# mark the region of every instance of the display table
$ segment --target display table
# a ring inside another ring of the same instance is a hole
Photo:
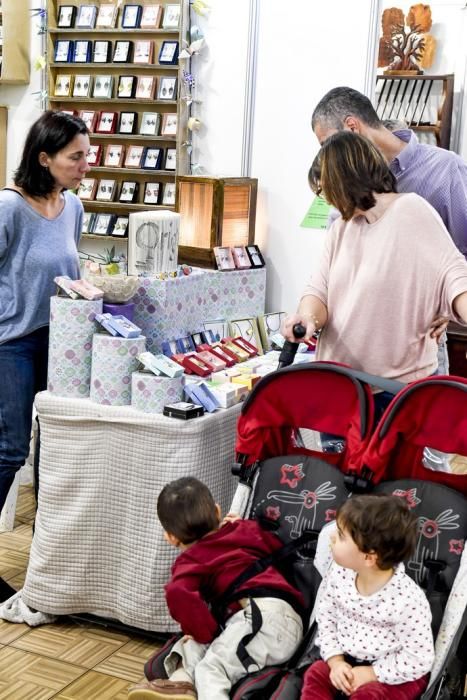
[[[88,613],[114,619],[138,628],[164,632],[176,629],[165,606],[163,586],[168,580],[171,565],[178,552],[165,542],[156,514],[157,495],[166,483],[178,477],[192,475],[205,482],[224,511],[229,508],[237,481],[231,476],[236,428],[239,406],[187,421],[146,414],[129,407],[102,406],[85,399],[58,398],[45,391],[36,396],[36,405],[41,427],[40,482],[38,510],[28,569],[23,591],[23,599],[30,607],[52,614]]]
[[[135,304],[134,322],[140,327],[147,340],[147,349],[153,352],[161,352],[161,342],[185,336],[190,333],[202,330],[204,321],[218,319],[250,318],[264,314],[265,304],[266,268],[249,270],[220,272],[211,270],[197,270],[185,277],[170,278],[162,281],[149,278],[142,278],[140,286],[132,300]]]

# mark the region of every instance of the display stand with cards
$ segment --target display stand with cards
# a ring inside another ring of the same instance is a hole
[[[82,117],[90,131],[91,149],[88,160],[92,168],[79,190],[87,215],[82,239],[114,239],[125,244],[127,234],[122,235],[122,220],[134,211],[175,208],[175,177],[188,171],[188,154],[181,144],[186,141],[187,105],[179,96],[180,80],[178,58],[179,49],[188,27],[188,0],[173,2],[141,0],[137,2],[101,2],[94,0],[76,6],[67,0],[47,0],[48,28],[48,91],[50,108],[69,112]]]

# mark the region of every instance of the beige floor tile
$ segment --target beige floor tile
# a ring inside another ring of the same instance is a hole
[[[21,524],[11,532],[5,532],[0,534],[0,548],[10,549],[22,552],[29,552],[32,539],[32,528],[30,524]]]
[[[15,518],[15,526],[26,523],[30,523],[33,521],[35,514],[35,503],[34,490],[32,486],[28,485],[29,486],[20,486],[18,499],[16,507]]]
[[[115,678],[93,671],[89,671],[58,694],[54,696],[55,700],[127,700],[127,693],[128,689],[132,684],[125,680]]]
[[[38,655],[25,652],[11,647],[0,648],[0,678],[2,682],[8,682],[11,686],[15,683],[28,683],[45,690],[49,690],[56,693],[61,691],[85,672],[83,668],[57,660],[42,657]],[[31,699],[36,700],[36,696],[30,695]]]
[[[19,637],[32,629],[28,625],[24,624],[18,624],[7,622],[3,620],[0,620],[0,643],[3,645],[8,645]]]
[[[23,572],[27,568],[29,556],[29,552],[20,552],[10,549],[0,548],[0,576],[7,580]]]
[[[156,651],[158,647],[157,643],[134,639],[127,643],[116,652],[95,667],[94,670],[131,681],[137,682],[144,678],[144,664],[149,657]]]
[[[0,700],[47,700],[54,697],[55,691],[51,689],[44,688],[26,681],[18,681],[13,683],[7,682],[0,682]]]
[[[10,585],[11,586],[18,591],[22,588],[23,588],[26,575],[26,570],[25,570],[13,576],[8,578],[7,581]]]
[[[15,648],[33,652],[45,657],[56,659],[81,666],[87,669],[93,668],[109,656],[113,654],[130,640],[128,636],[110,631],[94,626],[84,627],[73,624],[60,624],[46,625],[29,631],[11,644]]]

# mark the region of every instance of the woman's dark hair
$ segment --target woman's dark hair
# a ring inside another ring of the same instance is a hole
[[[336,516],[337,525],[341,530],[345,529],[350,535],[360,551],[367,554],[373,553],[377,554],[377,565],[381,570],[386,570],[409,558],[415,549],[418,533],[418,524],[417,517],[409,509],[407,503],[397,496],[369,494],[350,497],[338,510]]]
[[[47,168],[41,165],[39,161],[39,156],[42,151],[52,157],[68,145],[78,134],[88,134],[88,130],[84,122],[78,117],[49,110],[44,113],[31,127],[26,139],[19,167],[15,173],[14,182],[16,186],[20,187],[28,194],[32,196],[45,196],[51,193],[56,185],[55,180]]]
[[[318,195],[322,192],[328,202],[338,209],[345,221],[351,220],[356,208],[365,211],[375,206],[374,193],[397,192],[396,179],[379,150],[367,139],[350,131],[341,131],[332,135],[324,142],[311,167],[308,175],[311,188]]]
[[[173,535],[184,544],[190,544],[198,540],[205,535],[219,527],[219,520],[216,505],[212,495],[207,486],[193,477],[183,477],[168,484],[162,489],[157,502],[157,513],[161,524],[165,531]]]

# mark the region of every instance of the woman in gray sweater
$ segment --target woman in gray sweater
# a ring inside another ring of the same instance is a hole
[[[67,275],[75,279],[79,277],[78,245],[84,211],[80,200],[67,190],[75,189],[89,169],[87,162],[89,139],[87,128],[81,119],[59,112],[47,111],[33,124],[27,136],[20,164],[15,176],[13,186],[0,191],[0,376],[2,380],[0,388],[0,513],[16,473],[24,463],[29,452],[34,394],[46,388],[50,298],[54,293],[54,276]],[[0,578],[0,602],[15,592]]]

